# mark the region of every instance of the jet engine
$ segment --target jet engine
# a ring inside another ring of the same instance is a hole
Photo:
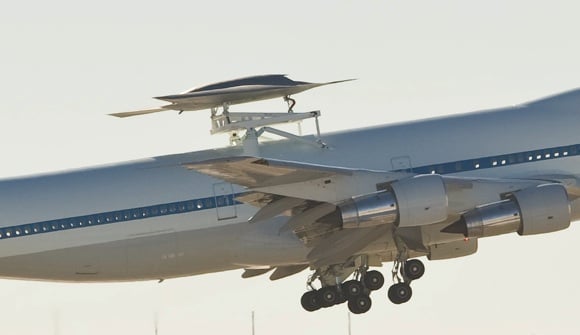
[[[552,232],[568,228],[571,220],[571,212],[566,188],[559,184],[545,184],[539,186],[525,189],[515,192],[504,199],[504,200],[480,206],[463,214],[458,221],[443,229],[442,232],[453,233],[461,233],[467,237],[486,237],[515,232],[521,235],[528,235]]]
[[[421,175],[391,183],[388,189],[353,197],[343,202],[338,205],[342,221],[342,228],[354,228],[369,227],[386,224],[395,224],[400,227],[411,227],[432,224],[447,219],[448,198],[442,178],[438,175]]]

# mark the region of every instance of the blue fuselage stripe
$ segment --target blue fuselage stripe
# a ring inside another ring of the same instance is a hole
[[[421,174],[444,174],[457,173],[491,168],[549,160],[564,158],[572,156],[577,156],[580,152],[580,143],[575,145],[561,146],[535,150],[483,157],[472,159],[449,162],[444,163],[427,165],[418,167],[409,167],[409,169],[397,170],[402,171],[409,170],[414,173]]]
[[[124,222],[171,215],[188,213],[217,208],[231,206],[237,204],[234,194],[220,196],[194,199],[176,202],[119,210],[88,215],[65,218],[0,228],[0,239],[13,238],[45,233],[102,225]]]

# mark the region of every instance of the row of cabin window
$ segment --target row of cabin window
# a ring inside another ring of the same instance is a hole
[[[126,211],[81,217],[74,219],[66,219],[44,222],[45,223],[32,224],[15,227],[0,229],[0,239],[25,235],[75,228],[97,224],[97,225],[107,223],[125,221],[153,216],[164,215],[168,213],[185,212],[214,207],[214,198],[208,198],[203,200],[181,202],[167,205],[160,205]],[[229,205],[231,201],[227,196],[221,196],[216,199],[216,203],[220,206]]]
[[[539,152],[533,152],[514,154],[491,159],[489,160],[464,161],[438,166],[431,169],[431,174],[440,173],[460,172],[466,170],[470,170],[484,168],[483,162],[489,162],[489,167],[494,167],[540,160],[551,159],[572,155],[576,155],[578,152],[577,146],[571,146],[569,147],[561,148]],[[464,169],[463,166],[467,166],[471,168]]]

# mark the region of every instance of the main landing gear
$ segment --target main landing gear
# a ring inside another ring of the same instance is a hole
[[[324,286],[319,289],[314,289],[312,282],[317,278],[316,273],[309,279],[308,284],[311,288],[311,290],[303,294],[301,300],[302,307],[307,311],[313,312],[319,309],[341,304],[346,302],[350,311],[354,314],[361,314],[367,312],[372,307],[372,301],[370,297],[370,293],[380,289],[384,285],[385,279],[383,275],[378,271],[373,270],[369,271],[365,268],[356,271],[353,279],[345,281],[341,284]],[[424,264],[419,260],[414,259],[405,261],[395,261],[392,273],[393,279],[396,282],[388,289],[388,297],[390,301],[396,304],[401,304],[409,301],[412,295],[412,291],[410,285],[411,281],[418,279],[424,274],[425,269]]]
[[[355,279],[349,280],[337,285],[331,286],[325,286],[318,290],[314,289],[303,294],[301,301],[302,307],[306,310],[311,312],[322,308],[326,308],[347,302],[349,310],[354,314],[359,314],[367,312],[371,308],[372,302],[369,295],[372,291],[380,289],[384,283],[384,277],[380,272],[372,270],[355,275]]]
[[[412,295],[412,290],[410,284],[412,281],[422,277],[425,271],[425,266],[420,260],[414,259],[404,261],[395,261],[392,272],[393,281],[396,283],[389,287],[388,294],[389,300],[395,304],[400,304],[408,302]]]

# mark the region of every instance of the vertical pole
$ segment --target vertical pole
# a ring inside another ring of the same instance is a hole
[[[258,139],[258,133],[254,128],[250,128],[246,130],[245,138],[244,136],[243,141],[243,151],[246,156],[260,157],[260,151]]]
[[[53,320],[54,334],[56,335],[60,335],[60,318],[59,311],[57,310],[55,310],[53,314]]]
[[[320,127],[319,125],[318,116],[315,117],[315,122],[317,134],[317,138],[321,139]]]
[[[255,335],[255,314],[253,310],[252,313],[252,335]]]
[[[351,315],[350,311],[346,312],[348,313],[348,335],[351,335]]]

